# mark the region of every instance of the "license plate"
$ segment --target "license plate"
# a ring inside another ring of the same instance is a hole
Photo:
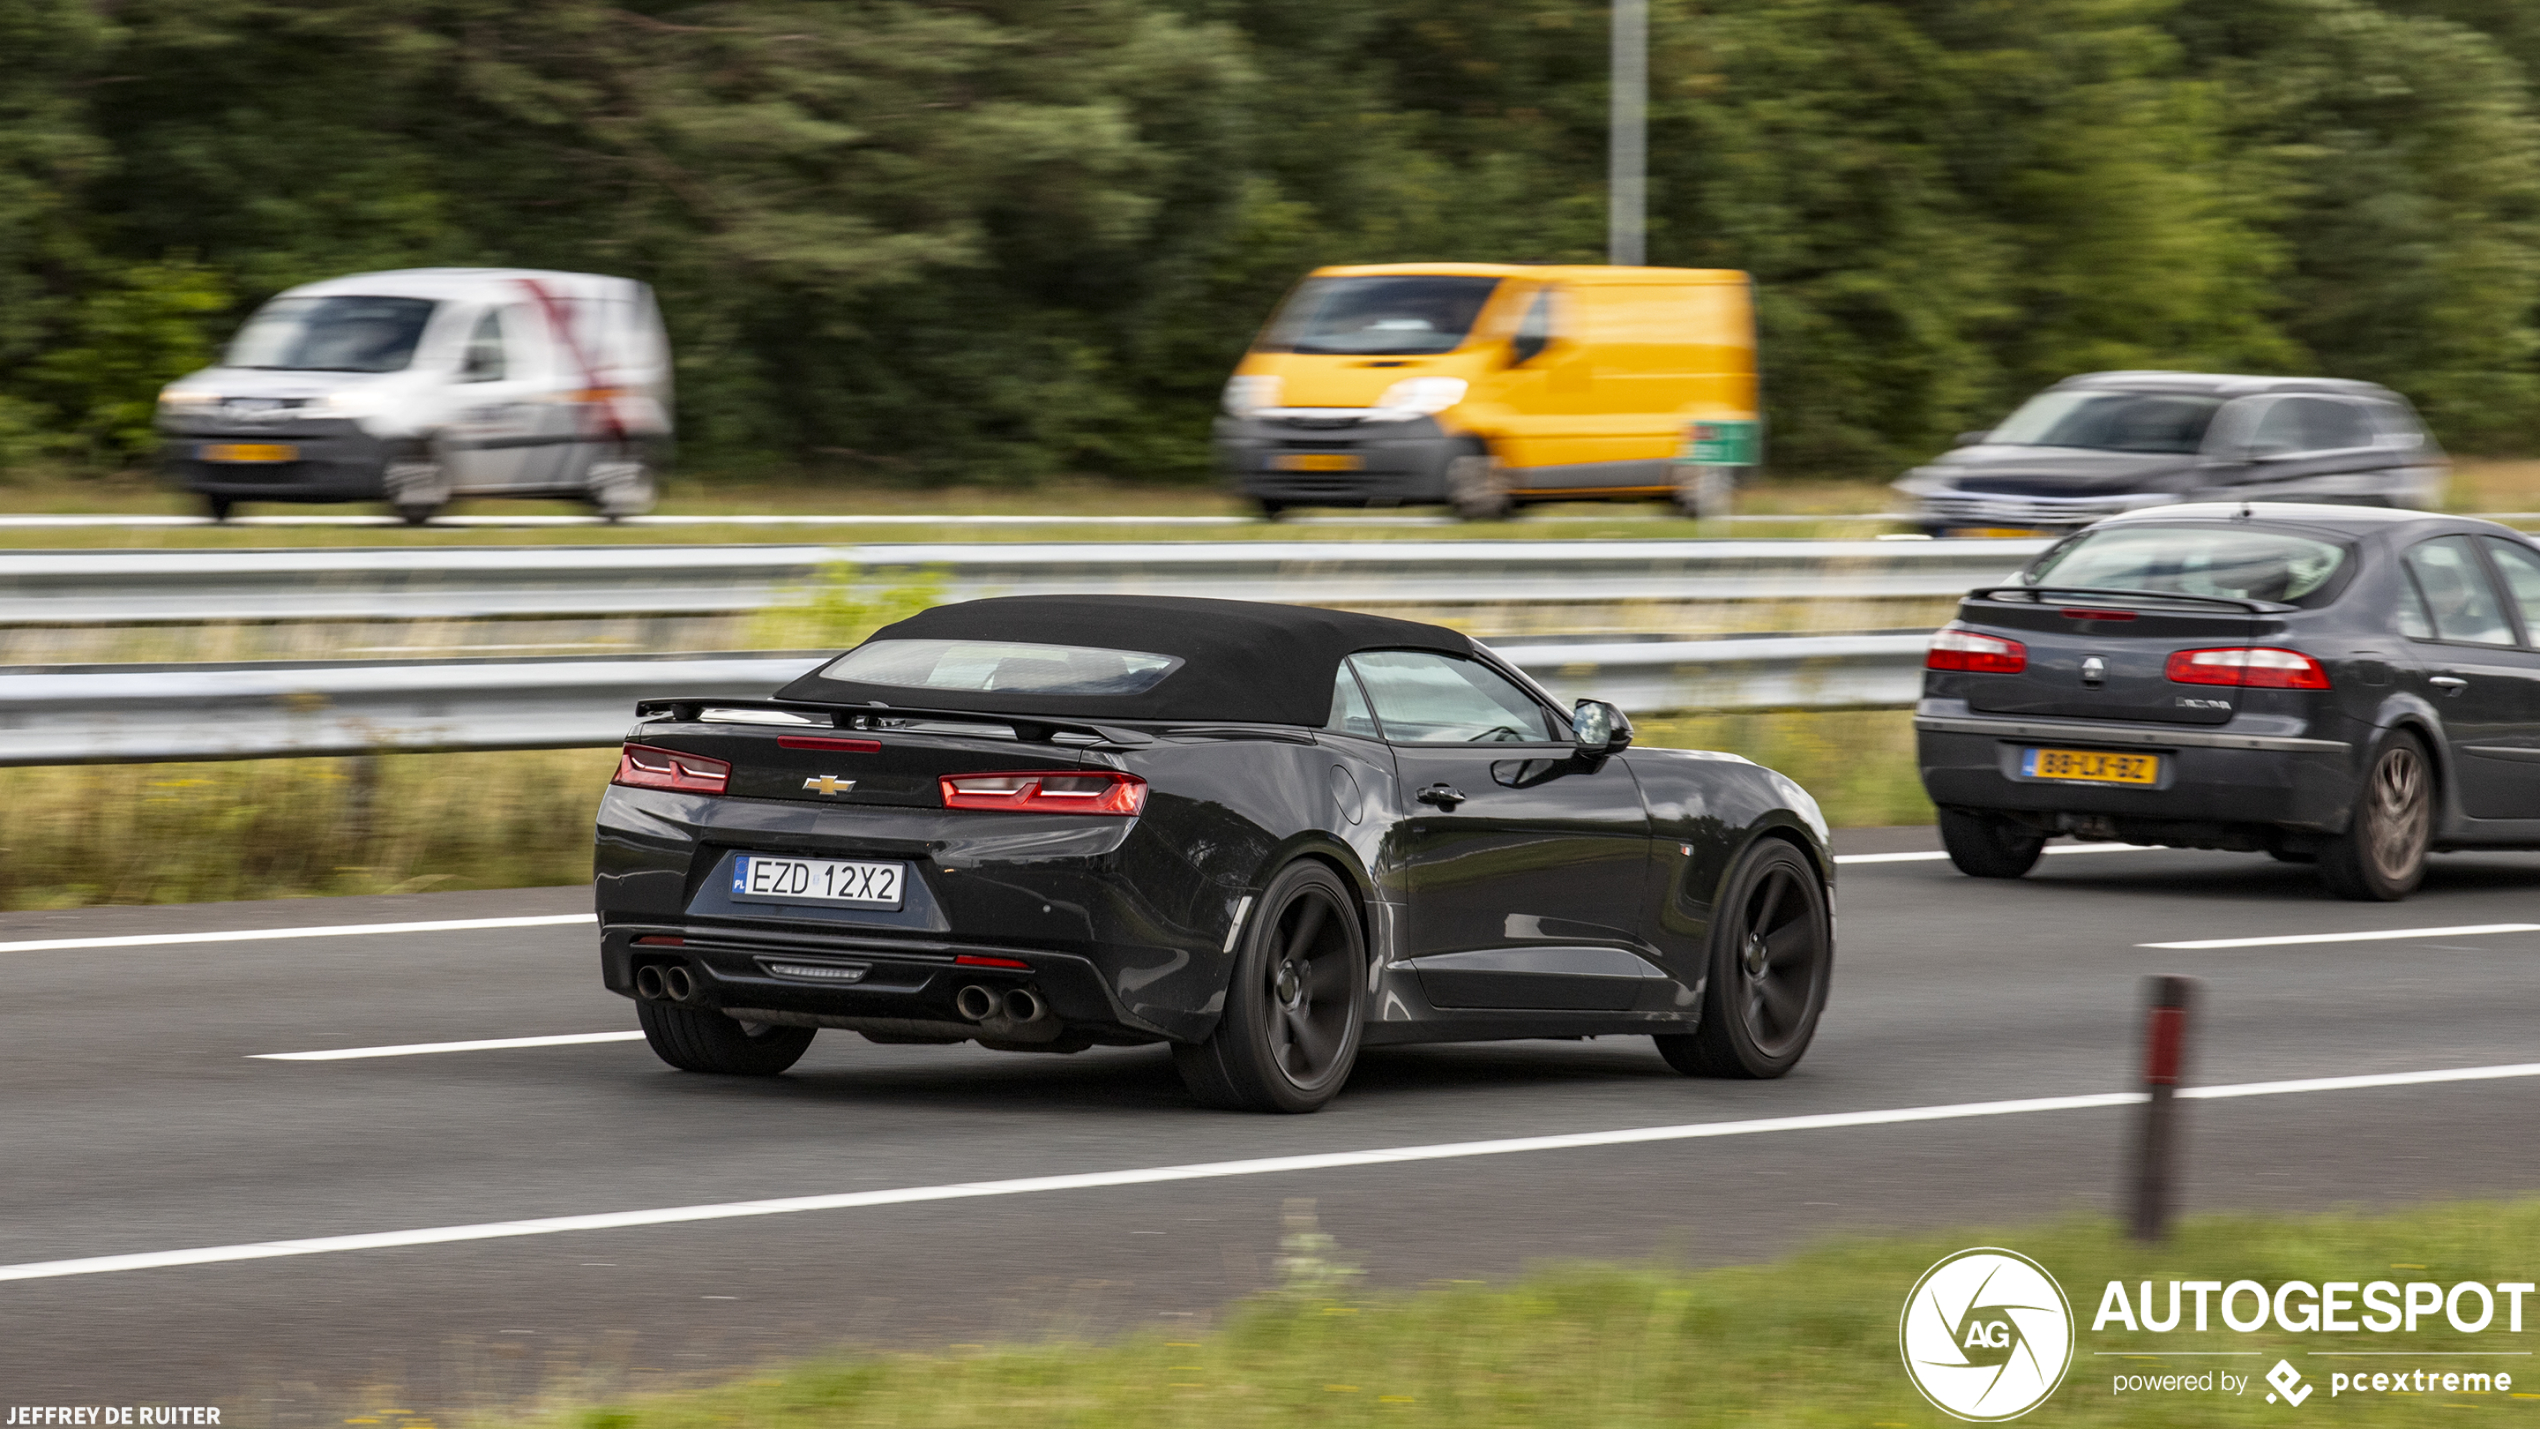
[[[202,449],[202,459],[215,462],[242,463],[279,463],[299,460],[299,453],[296,445],[235,443],[231,444],[211,444]]]
[[[731,897],[738,901],[829,904],[897,910],[903,902],[904,864],[739,855],[734,860]]]
[[[2033,528],[1999,527],[1961,527],[1950,529],[1947,533],[1951,537],[2020,539],[2037,537],[2046,533]]]
[[[1362,458],[1355,454],[1339,453],[1288,453],[1275,456],[1272,467],[1279,470],[1307,472],[1335,472],[1356,471],[1363,468]]]
[[[2047,780],[2145,785],[2157,783],[2161,763],[2158,755],[2031,747],[2022,751],[2021,773],[2027,777]]]

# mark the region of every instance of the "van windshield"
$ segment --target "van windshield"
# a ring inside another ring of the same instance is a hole
[[[1500,279],[1436,274],[1314,278],[1301,285],[1274,319],[1256,351],[1332,355],[1422,355],[1448,352],[1460,346]]]
[[[231,342],[224,365],[241,368],[376,373],[403,370],[411,363],[418,341],[436,304],[428,299],[343,295],[275,299],[257,311]]]
[[[2197,394],[2060,390],[2042,393],[2030,399],[1985,437],[1987,443],[2063,447],[2126,452],[2182,454],[2198,452],[2222,399]]]
[[[2022,578],[2025,584],[2258,600],[2304,604],[2322,593],[2344,562],[2348,550],[2342,545],[2297,535],[2238,526],[2129,525],[2086,532],[2049,553]]]

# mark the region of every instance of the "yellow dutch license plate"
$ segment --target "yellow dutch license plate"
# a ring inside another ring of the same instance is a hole
[[[1278,470],[1312,472],[1333,472],[1356,471],[1362,468],[1362,459],[1355,454],[1335,453],[1290,453],[1278,455],[1274,464]]]
[[[2032,528],[2000,527],[1961,527],[1951,529],[1948,534],[1954,537],[2020,539],[2036,537],[2045,533]]]
[[[235,443],[207,445],[203,450],[202,457],[206,461],[237,463],[276,463],[296,461],[299,457],[297,446],[287,444],[263,444]]]
[[[2145,785],[2158,782],[2161,761],[2159,755],[2031,747],[2022,750],[2021,773],[2027,777],[2049,780]]]

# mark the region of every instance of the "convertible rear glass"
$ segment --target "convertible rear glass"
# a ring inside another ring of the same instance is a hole
[[[1151,689],[1185,662],[1178,657],[1115,649],[1016,642],[945,639],[885,639],[872,641],[838,658],[820,672],[822,678],[883,686],[944,691],[991,691],[1046,695],[1134,695]]]
[[[2295,534],[2234,526],[2127,525],[2084,533],[2052,551],[2021,578],[2028,584],[2122,590],[2306,604],[2321,596],[2346,559],[2346,546]]]

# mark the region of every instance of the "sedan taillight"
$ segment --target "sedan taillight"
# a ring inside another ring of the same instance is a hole
[[[1009,772],[940,776],[939,783],[945,808],[973,810],[1135,816],[1142,811],[1148,790],[1145,779],[1125,772],[1069,770],[1042,772]]]
[[[2326,670],[2313,658],[2292,650],[2261,647],[2228,647],[2176,651],[2168,657],[2164,673],[2171,682],[2201,685],[2318,690],[2332,688]]]
[[[1975,633],[1952,624],[1935,632],[1927,652],[1926,669],[1986,673],[2019,673],[2025,670],[2026,646],[2019,641]]]
[[[731,766],[728,762],[690,753],[630,743],[622,749],[620,765],[612,782],[621,785],[720,795],[726,792]]]

